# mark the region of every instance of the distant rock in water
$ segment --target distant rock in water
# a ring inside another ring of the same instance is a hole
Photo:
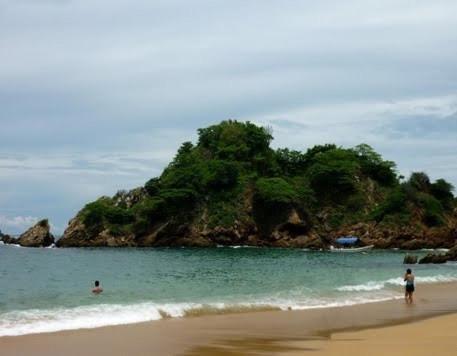
[[[18,244],[18,239],[11,236],[7,234],[4,234],[0,232],[0,241],[1,241],[5,244]]]
[[[20,236],[17,240],[18,244],[24,247],[45,247],[49,246],[54,243],[54,238],[50,231],[50,227],[49,223],[47,219],[43,219],[37,223]]]
[[[403,263],[406,264],[416,264],[418,260],[418,257],[415,255],[411,255],[407,254],[404,258],[404,259]]]
[[[446,263],[448,261],[457,261],[457,245],[456,245],[446,253],[444,254],[436,254],[432,253],[428,254],[421,259],[419,260],[419,264],[427,264],[431,263],[436,264]]]

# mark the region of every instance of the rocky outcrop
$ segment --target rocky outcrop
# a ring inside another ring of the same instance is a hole
[[[397,248],[405,250],[417,250],[427,248],[450,248],[455,244],[457,236],[455,228],[451,227],[428,228],[424,227],[419,228],[411,226],[388,227],[384,226],[380,226],[373,222],[369,223],[360,223],[344,227],[344,228],[329,232],[328,236],[333,240],[340,236],[351,235],[357,236],[367,245],[373,245],[377,248],[382,249]]]
[[[416,250],[426,248],[451,248],[457,240],[457,230],[452,225],[432,228],[412,226],[408,225],[395,227],[379,225],[374,222],[364,222],[346,226],[333,230],[327,225],[325,216],[312,225],[310,219],[295,209],[291,209],[284,219],[272,226],[269,233],[265,234],[254,220],[237,221],[231,226],[221,226],[209,227],[205,217],[204,211],[190,219],[182,220],[175,218],[160,221],[148,227],[143,233],[139,234],[112,231],[114,227],[102,224],[98,227],[89,229],[85,226],[80,215],[71,220],[61,239],[56,242],[58,247],[127,247],[131,246],[140,247],[173,246],[204,247],[236,245],[267,246],[289,248],[304,248],[316,250],[329,248],[339,236],[354,235],[359,237],[364,245],[373,245],[379,249],[399,248],[406,250]],[[131,193],[117,193],[116,202],[121,205],[129,205],[141,198],[142,190],[138,189]]]
[[[256,225],[252,223],[235,221],[231,227],[217,226],[210,228],[205,224],[200,224],[203,218],[199,217],[192,221],[180,222],[172,219],[152,225],[145,233],[139,235],[129,234],[116,234],[104,227],[98,230],[90,230],[85,226],[81,217],[77,216],[71,220],[61,239],[56,242],[57,247],[155,247],[166,246],[205,247],[242,245],[293,248],[323,249],[326,245],[323,239],[317,234],[312,232],[309,225],[296,210],[292,209],[286,220],[274,227],[270,235],[266,236],[260,233]]]
[[[429,263],[435,264],[439,264],[447,262],[448,259],[447,258],[446,254],[438,254],[430,253],[428,254],[419,260],[419,264],[431,264]]]
[[[7,234],[4,234],[0,233],[0,241],[1,241],[5,244],[18,244],[18,239],[11,236]]]
[[[108,229],[104,229],[96,234],[87,229],[79,217],[76,217],[69,222],[69,225],[65,231],[63,237],[56,242],[56,247],[130,247],[137,246],[133,234],[125,236],[126,235],[117,235]]]
[[[419,264],[430,264],[428,263],[439,264],[444,263],[448,261],[457,261],[457,245],[454,246],[454,247],[444,254],[436,254],[432,253],[428,254],[421,259],[419,260]]]
[[[418,260],[418,256],[414,255],[410,255],[408,254],[406,255],[405,255],[403,263],[406,264],[416,264]]]
[[[77,216],[71,220],[61,239],[56,242],[58,247],[127,247],[131,246],[142,247],[171,246],[204,247],[238,245],[265,246],[288,248],[304,248],[316,250],[329,248],[339,236],[354,235],[359,237],[364,245],[373,245],[379,249],[397,248],[407,250],[416,250],[426,248],[450,248],[456,243],[456,233],[455,229],[448,227],[416,229],[410,226],[404,226],[396,228],[381,226],[371,223],[360,223],[333,230],[327,231],[324,224],[317,226],[311,226],[296,210],[291,210],[286,220],[274,226],[268,236],[260,232],[256,224],[252,222],[241,222],[237,221],[230,227],[221,226],[209,227],[201,216],[197,216],[194,220],[184,221],[179,221],[172,219],[158,222],[150,227],[142,234],[124,233],[117,233],[105,225],[97,230],[89,229],[85,226],[81,217]]]
[[[130,208],[137,203],[146,195],[146,191],[143,187],[139,187],[129,191],[123,190],[118,191],[113,197],[114,204],[117,206],[122,206],[128,208]]]
[[[49,246],[54,243],[54,238],[50,231],[50,227],[49,223],[47,219],[43,219],[29,229],[18,238],[18,242],[21,246],[26,247],[45,247]]]

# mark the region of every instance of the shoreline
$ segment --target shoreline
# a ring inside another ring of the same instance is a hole
[[[223,355],[227,348],[231,350],[231,355],[246,354],[245,344],[251,345],[252,351],[268,354],[268,345],[322,338],[327,338],[332,334],[338,332],[396,325],[457,312],[457,283],[439,283],[432,285],[420,285],[416,294],[415,305],[405,305],[404,301],[398,299],[381,302],[361,304],[351,306],[301,310],[297,311],[269,311],[214,315],[182,318],[172,318],[134,324],[109,326],[92,329],[84,329],[18,336],[6,336],[0,338],[0,348],[3,355],[35,355],[84,354],[121,355],[125,354],[196,355],[195,350],[200,350],[199,354],[204,355],[205,349],[210,348],[213,355]],[[243,350],[237,350],[237,346],[243,346]]]

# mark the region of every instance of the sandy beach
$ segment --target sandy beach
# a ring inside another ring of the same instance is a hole
[[[440,355],[455,354],[457,316],[456,283],[447,283],[430,286],[421,285],[414,305],[406,305],[400,297],[396,300],[343,307],[312,309],[300,311],[273,311],[192,317],[118,326],[0,338],[1,355],[92,355],[240,355],[298,355],[311,351],[315,354],[367,354],[369,349],[371,355],[375,351],[379,354],[431,354],[424,351],[440,348]]]
[[[278,354],[286,355],[303,355],[304,351],[309,350],[315,355],[337,356],[344,355],[400,355],[404,356],[453,355],[457,355],[457,314],[451,314],[401,325],[376,328],[354,332],[333,333],[328,339],[285,343],[283,347],[296,350],[290,351],[283,351]]]

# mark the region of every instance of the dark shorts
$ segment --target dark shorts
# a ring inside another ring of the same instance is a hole
[[[414,292],[415,288],[414,285],[406,285],[406,292],[410,293]]]

